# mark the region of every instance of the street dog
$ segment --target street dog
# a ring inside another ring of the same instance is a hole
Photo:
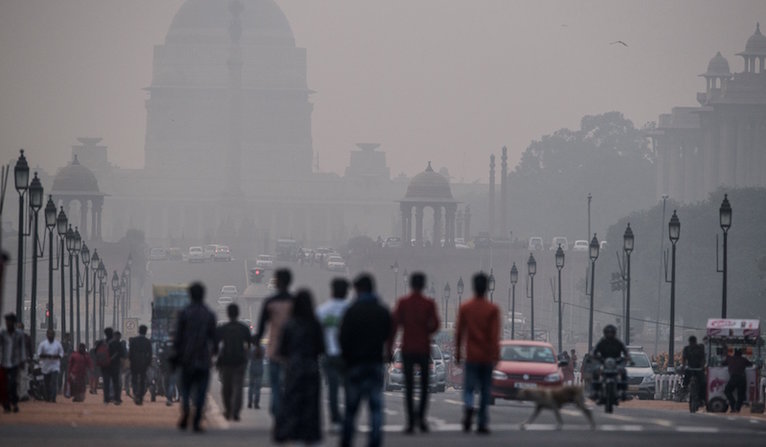
[[[557,429],[561,429],[563,425],[560,410],[563,405],[570,403],[575,405],[584,413],[590,424],[591,429],[595,429],[595,423],[591,412],[585,403],[583,388],[578,386],[565,386],[557,388],[523,389],[517,391],[516,398],[520,400],[527,400],[535,403],[535,409],[532,415],[525,421],[521,425],[521,430],[525,429],[527,424],[531,424],[537,417],[543,409],[548,409],[554,412],[557,422]]]

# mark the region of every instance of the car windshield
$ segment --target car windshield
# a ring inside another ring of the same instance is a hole
[[[639,368],[647,368],[651,367],[650,362],[646,354],[642,353],[632,352],[634,353],[630,353],[631,363],[632,364],[628,366]]]
[[[335,256],[329,258],[328,262],[343,262],[343,259],[339,257]]]
[[[272,256],[268,255],[262,255],[258,256],[258,259],[261,260],[269,261],[272,260]]]
[[[555,363],[556,361],[554,353],[551,348],[544,346],[509,345],[511,346],[502,346],[501,351],[501,360],[504,361],[528,362],[543,363]]]

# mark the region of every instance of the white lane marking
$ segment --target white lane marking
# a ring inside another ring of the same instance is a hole
[[[399,414],[399,412],[398,411],[386,408],[384,408],[384,413],[388,416],[394,416]]]
[[[605,431],[619,431],[638,432],[643,431],[645,427],[638,425],[617,425],[603,424],[605,425],[598,426],[596,430]]]
[[[463,402],[461,401],[450,399],[444,399],[444,402],[449,404],[458,405],[463,405]]]
[[[695,426],[679,426],[674,429],[679,432],[690,433],[717,433],[720,431],[718,427]]]

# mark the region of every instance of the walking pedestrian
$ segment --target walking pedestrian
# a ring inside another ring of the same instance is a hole
[[[166,341],[157,349],[159,350],[158,354],[160,366],[160,371],[162,375],[162,382],[165,393],[166,401],[166,406],[172,406],[173,401],[177,398],[176,394],[177,386],[177,379],[178,373],[173,363],[176,358],[173,347],[173,341]]]
[[[431,338],[438,329],[440,324],[437,310],[433,299],[427,298],[422,294],[426,283],[426,275],[420,272],[415,272],[410,277],[409,282],[411,290],[410,294],[399,299],[392,314],[393,325],[389,345],[389,358],[392,358],[391,348],[398,329],[403,328],[401,351],[404,369],[405,389],[405,406],[407,413],[407,424],[404,430],[405,434],[413,434],[416,419],[421,432],[428,432],[426,413],[428,402],[429,376],[429,366],[431,359]],[[419,411],[415,415],[413,402],[414,382],[414,374],[416,365],[420,371],[420,388]]]
[[[147,371],[152,362],[152,346],[151,342],[146,336],[148,329],[146,325],[139,325],[139,335],[129,340],[129,354],[132,386],[134,401],[136,405],[142,405],[144,396],[146,391]]]
[[[23,334],[24,338],[24,344],[26,357],[24,359],[24,366],[26,367],[19,368],[17,381],[19,400],[22,401],[27,401],[30,399],[29,394],[30,375],[27,366],[33,364],[33,357],[36,351],[35,351],[31,337],[29,333],[25,332],[25,326],[21,321],[17,321],[17,330]]]
[[[263,303],[259,319],[258,329],[255,339],[255,344],[259,346],[268,326],[269,338],[266,355],[269,361],[269,379],[271,387],[271,395],[270,412],[275,419],[279,412],[279,408],[283,387],[283,379],[282,362],[278,355],[282,328],[291,315],[293,299],[288,291],[292,278],[291,272],[286,269],[278,269],[275,273],[275,279],[277,292]]]
[[[747,382],[746,375],[746,369],[752,365],[749,359],[744,357],[741,348],[735,348],[733,356],[729,356],[724,360],[723,365],[728,367],[729,377],[729,381],[725,387],[724,392],[729,402],[730,410],[733,413],[739,413],[743,404],[746,399]],[[733,393],[735,390],[737,393],[736,400]]]
[[[276,442],[296,441],[311,445],[321,442],[320,409],[320,387],[319,356],[325,352],[322,327],[316,317],[311,295],[308,290],[299,290],[295,297],[291,317],[285,324],[281,335],[279,356],[285,361],[285,383],[284,396],[277,419],[275,438]]]
[[[245,369],[247,362],[247,353],[250,345],[251,337],[249,327],[238,321],[239,309],[237,304],[228,304],[227,312],[230,321],[217,329],[216,338],[219,354],[217,364],[222,384],[222,395],[224,407],[224,419],[239,421],[242,404],[242,392]]]
[[[261,346],[253,345],[250,351],[250,361],[248,371],[249,375],[248,390],[248,408],[259,409],[264,368],[264,351]]]
[[[471,429],[474,410],[474,391],[478,391],[480,396],[477,433],[484,434],[490,434],[488,426],[489,421],[488,408],[493,367],[499,359],[499,345],[500,323],[499,311],[496,305],[487,301],[486,296],[488,277],[483,273],[478,273],[473,278],[474,298],[461,305],[458,316],[457,329],[455,340],[455,360],[458,364],[462,361],[461,348],[465,342],[464,404],[463,431],[467,432]]]
[[[192,391],[194,394],[195,413],[193,418],[192,425],[194,432],[199,433],[204,431],[201,426],[201,422],[209,380],[209,374],[213,356],[217,354],[217,347],[215,343],[216,331],[216,324],[215,315],[203,302],[205,291],[204,286],[200,283],[195,283],[190,286],[189,291],[191,301],[189,305],[179,312],[174,342],[174,357],[173,362],[181,368],[182,415],[178,425],[179,429],[183,430],[187,428],[190,415],[190,403]]]
[[[40,366],[44,379],[44,390],[45,400],[49,402],[55,403],[56,399],[58,384],[58,377],[61,367],[60,363],[64,355],[64,351],[60,342],[55,339],[55,331],[49,328],[46,332],[46,339],[39,344],[37,351],[37,355],[40,361]]]
[[[375,293],[374,280],[369,274],[363,273],[356,278],[353,285],[357,297],[346,311],[341,324],[339,337],[342,354],[346,368],[344,388],[346,405],[341,442],[341,447],[348,447],[352,445],[356,422],[356,414],[363,397],[368,400],[370,420],[370,428],[368,442],[368,447],[378,447],[382,445],[383,405],[383,357],[392,328],[390,312],[380,301]]]
[[[103,392],[103,401],[105,405],[112,401],[113,388],[114,386],[110,369],[111,362],[110,345],[114,335],[114,330],[110,327],[106,327],[104,331],[105,338],[96,343],[96,362],[102,376]],[[67,363],[70,357],[71,359],[71,354],[67,360]]]
[[[339,409],[338,396],[344,367],[338,337],[338,333],[343,316],[348,306],[346,298],[348,292],[349,284],[345,278],[334,278],[331,283],[332,298],[317,308],[317,317],[324,331],[325,353],[321,360],[321,364],[328,390],[328,397],[329,413],[333,431],[339,432],[341,428],[342,417]]]
[[[68,373],[71,392],[73,402],[84,402],[87,387],[87,380],[88,372],[92,367],[92,361],[84,343],[80,343],[77,351],[73,352],[70,357]]]
[[[27,357],[24,334],[16,328],[17,318],[14,313],[9,313],[4,316],[6,328],[0,331],[0,347],[2,347],[2,356],[0,363],[5,376],[6,390],[6,400],[2,401],[3,408],[6,413],[12,411],[15,413],[19,412],[18,404],[19,400],[18,385],[17,380],[19,372],[24,366],[24,362]]]
[[[122,401],[121,397],[122,393],[122,361],[128,356],[124,344],[121,339],[121,332],[114,331],[108,344],[109,358],[109,363],[107,367],[101,369],[105,370],[105,375],[111,384],[110,389],[111,393],[110,397],[112,402],[116,405],[121,405]]]

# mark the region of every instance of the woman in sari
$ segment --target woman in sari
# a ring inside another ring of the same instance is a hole
[[[84,401],[88,383],[88,373],[93,367],[93,363],[84,343],[80,343],[77,351],[72,353],[69,361],[68,370],[68,376],[70,383],[71,394],[74,402],[82,402]]]

